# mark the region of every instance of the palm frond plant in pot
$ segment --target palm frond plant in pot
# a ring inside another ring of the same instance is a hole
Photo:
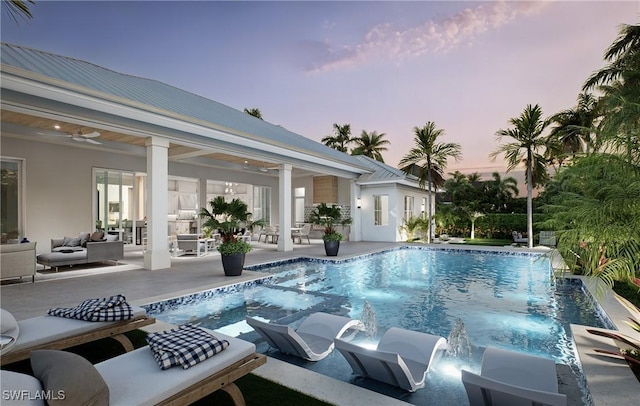
[[[225,275],[230,276],[236,276],[241,275],[244,265],[245,255],[253,249],[250,243],[237,239],[237,234],[250,220],[251,214],[248,210],[247,204],[236,197],[228,203],[222,196],[218,196],[209,202],[210,209],[202,207],[199,214],[200,217],[205,220],[201,227],[218,230],[221,236],[221,243],[217,248],[221,255],[222,262]]]
[[[324,227],[323,239],[325,248],[325,252],[327,256],[337,256],[339,250],[340,242],[343,238],[343,235],[337,230],[336,226],[346,226],[352,224],[352,219],[348,217],[343,218],[342,214],[341,207],[337,205],[332,205],[330,206],[325,203],[321,203],[313,209],[310,215],[310,222],[316,225],[320,225]]]

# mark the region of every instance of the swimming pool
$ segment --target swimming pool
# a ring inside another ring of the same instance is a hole
[[[460,367],[478,371],[483,351],[489,345],[548,357],[572,369],[576,385],[583,385],[570,334],[569,323],[601,327],[610,327],[579,282],[556,283],[552,277],[549,261],[542,256],[521,252],[516,253],[442,249],[412,249],[404,248],[339,262],[323,260],[299,260],[273,266],[263,266],[256,269],[270,275],[265,281],[227,288],[225,293],[210,292],[146,306],[148,312],[158,319],[174,324],[193,322],[256,342],[259,351],[321,373],[420,405],[435,404],[468,404],[459,376]],[[448,337],[457,319],[463,321],[472,346],[472,353],[469,359],[445,358],[429,372],[426,387],[412,394],[353,376],[345,360],[335,351],[326,359],[316,363],[307,362],[272,351],[244,321],[246,315],[295,326],[309,313],[320,311],[360,318],[366,300],[374,309],[380,335],[388,327],[395,326]],[[588,393],[584,391],[584,403],[588,404]]]

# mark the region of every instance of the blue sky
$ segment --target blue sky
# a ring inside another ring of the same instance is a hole
[[[38,0],[32,11],[35,19],[16,25],[3,11],[1,35],[3,41],[81,59],[124,73],[158,80],[237,108],[259,108],[266,120],[317,141],[331,133],[333,123],[349,123],[355,136],[363,130],[385,133],[392,146],[383,154],[387,163],[395,166],[413,145],[413,128],[432,121],[446,132],[441,141],[462,144],[463,160],[449,163],[447,170],[484,171],[505,166],[500,159],[492,163],[487,155],[498,147],[495,131],[508,127],[508,119],[519,115],[527,104],[540,104],[546,116],[573,106],[585,78],[605,64],[601,56],[616,37],[621,23],[639,24],[640,10],[639,1],[458,2],[418,1],[409,2],[247,1],[156,1],[122,2],[77,1],[67,2]]]

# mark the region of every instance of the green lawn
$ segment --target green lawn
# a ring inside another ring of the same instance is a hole
[[[473,239],[465,238],[465,245],[488,246],[500,246],[511,245],[513,241],[508,239],[497,239],[479,238]]]

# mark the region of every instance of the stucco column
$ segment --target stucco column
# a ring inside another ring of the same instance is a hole
[[[197,217],[198,233],[202,233],[202,226],[203,220],[199,216],[200,209],[204,207],[209,209],[208,205],[207,196],[207,178],[200,178],[198,188],[198,207],[196,215]]]
[[[352,223],[350,228],[349,241],[362,241],[362,237],[361,214],[362,208],[358,207],[361,196],[361,188],[353,179],[350,184],[350,198]]]
[[[292,198],[292,183],[291,176],[292,166],[288,164],[281,164],[279,167],[279,234],[277,251],[293,251],[293,243],[291,237]]]
[[[171,268],[171,260],[168,248],[168,152],[169,142],[165,139],[154,136],[146,139],[147,177],[147,204],[146,208],[147,220],[147,244],[144,256],[144,268],[150,270]]]

